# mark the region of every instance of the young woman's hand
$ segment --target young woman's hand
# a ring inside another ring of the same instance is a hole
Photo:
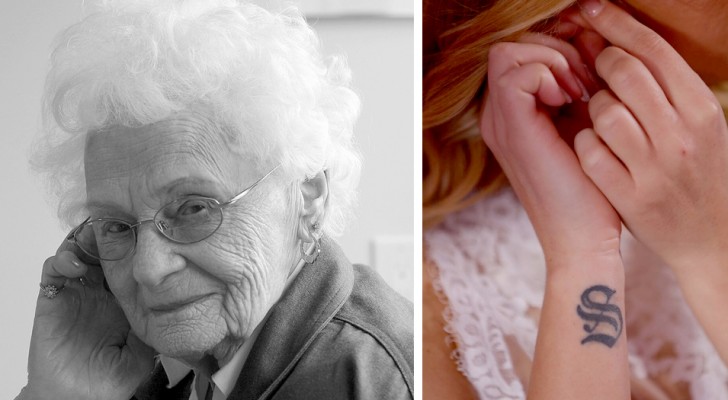
[[[593,95],[588,108],[595,129],[581,131],[576,137],[575,148],[584,170],[614,206],[627,226],[636,237],[664,259],[675,272],[685,298],[724,360],[728,362],[728,321],[723,310],[728,300],[728,129],[723,111],[713,93],[673,48],[661,37],[609,2],[588,1],[582,4],[585,21],[611,43],[596,59],[596,70],[610,88]]]
[[[55,256],[48,258],[43,266],[41,283],[45,285],[52,284],[61,290],[53,299],[40,294],[37,300],[34,324],[31,339],[28,370],[28,384],[17,399],[129,399],[136,389],[149,374],[153,366],[154,351],[143,343],[134,335],[124,314],[111,293],[104,289],[101,266],[84,263],[78,256],[84,257],[75,245],[64,241]]]
[[[712,92],[673,48],[657,34],[611,3],[604,1],[597,16],[584,11],[584,17],[590,25],[613,45],[605,49],[596,60],[596,71],[610,87],[595,94],[588,105],[594,129],[581,132],[576,139],[575,148],[584,170],[614,206],[635,236],[663,258],[669,264],[677,269],[693,268],[697,270],[710,259],[723,261],[723,267],[728,266],[728,149],[728,130],[723,110]]]
[[[588,75],[579,51],[565,41],[538,35],[527,35],[517,43],[500,43],[491,48],[488,64],[488,92],[481,119],[481,131],[485,141],[499,162],[530,217],[546,256],[547,271],[544,298],[539,321],[539,330],[529,382],[528,398],[535,400],[574,398],[629,399],[629,372],[622,311],[624,304],[624,275],[619,249],[621,220],[605,197],[584,173],[571,146],[568,131],[574,127],[559,122],[588,120],[586,105],[589,95],[584,88]],[[578,312],[591,306],[601,309],[596,315],[603,318],[603,310],[609,310],[608,324],[589,322],[590,314]]]
[[[581,258],[586,260],[593,256],[619,257],[619,242],[621,223],[617,214],[604,196],[583,172],[575,155],[555,124],[561,111],[589,99],[583,82],[589,79],[578,51],[568,43],[554,38],[527,35],[520,43],[498,43],[491,48],[488,64],[488,93],[481,119],[481,130],[483,138],[499,162],[530,217],[548,260]]]

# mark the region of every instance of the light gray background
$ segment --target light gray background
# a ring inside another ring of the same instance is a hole
[[[0,210],[3,224],[0,228],[0,255],[4,279],[0,285],[0,363],[0,399],[13,398],[27,380],[27,354],[41,267],[44,260],[54,253],[64,235],[52,209],[46,204],[38,177],[29,172],[27,161],[31,140],[40,127],[40,96],[52,39],[58,31],[79,19],[81,0],[33,0],[13,1],[3,0],[0,24],[0,116],[2,131],[0,150]],[[362,100],[363,108],[356,132],[365,162],[360,188],[360,204],[357,220],[339,241],[352,261],[374,265],[394,286],[412,300],[413,286],[413,159],[413,25],[413,19],[351,18],[309,20],[319,33],[325,53],[342,52],[347,53],[354,77],[354,85]]]

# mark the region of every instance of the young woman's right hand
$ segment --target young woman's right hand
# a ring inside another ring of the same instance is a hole
[[[567,131],[576,127],[557,124],[563,112],[572,121],[589,120],[584,100],[588,99],[577,79],[588,79],[573,72],[578,66],[585,72],[578,52],[566,42],[544,37],[536,38],[526,36],[517,43],[501,43],[491,48],[488,67],[488,93],[481,119],[481,135],[499,162],[527,212],[542,245],[546,258],[547,272],[543,303],[540,311],[538,334],[528,385],[528,399],[545,400],[571,398],[610,399],[629,399],[629,372],[623,315],[624,303],[624,274],[619,248],[622,221],[604,196],[584,173],[576,156],[569,144]],[[610,323],[594,323],[590,318],[606,318],[604,310],[609,310]]]
[[[43,285],[51,284],[63,289],[53,298],[47,298],[42,293],[38,295],[30,348],[28,371],[28,384],[17,399],[129,399],[143,380],[149,376],[154,363],[154,351],[135,336],[122,310],[111,293],[104,289],[102,268],[98,265],[86,264],[79,259],[80,251],[75,245],[64,241],[56,254],[45,261],[41,279]]]
[[[619,257],[620,218],[604,196],[584,173],[574,152],[554,124],[554,111],[569,104],[588,100],[588,96],[584,96],[584,65],[575,49],[567,43],[554,38],[541,38],[542,44],[527,35],[525,42],[496,44],[490,49],[488,65],[488,93],[481,119],[481,130],[483,138],[499,162],[530,217],[550,265],[553,260],[589,259],[593,257]]]

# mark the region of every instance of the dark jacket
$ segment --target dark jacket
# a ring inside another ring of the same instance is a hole
[[[257,399],[413,399],[413,374],[413,305],[396,293],[371,268],[351,264],[332,240],[324,237],[321,242],[321,253],[313,264],[304,266],[289,288],[273,308],[252,349],[228,400]],[[138,389],[135,398],[139,400],[189,398],[192,373],[172,389],[167,389],[166,375],[159,362],[149,380]]]

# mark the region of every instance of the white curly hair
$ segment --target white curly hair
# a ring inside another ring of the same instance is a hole
[[[44,129],[31,162],[47,178],[48,188],[57,204],[60,220],[70,226],[84,218],[86,196],[83,157],[87,133],[112,126],[142,126],[163,120],[178,112],[193,109],[206,111],[247,148],[246,155],[261,163],[278,162],[286,175],[299,181],[325,170],[329,179],[329,199],[323,228],[328,235],[340,235],[352,212],[362,162],[353,141],[353,126],[359,114],[360,101],[350,86],[350,71],[342,57],[322,58],[317,37],[298,11],[291,7],[275,13],[253,4],[232,0],[107,0],[97,3],[83,20],[60,33],[56,40],[44,93]]]

